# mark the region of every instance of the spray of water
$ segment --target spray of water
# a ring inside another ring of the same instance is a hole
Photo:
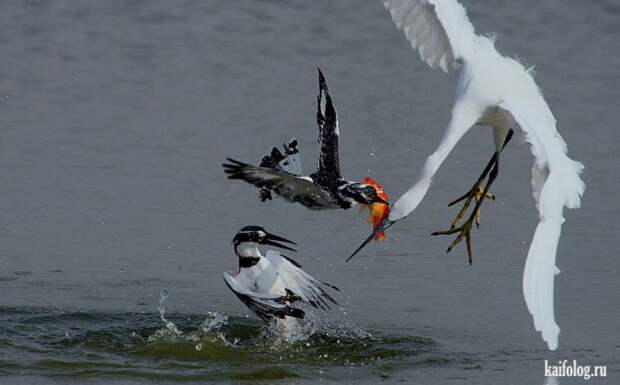
[[[224,345],[236,345],[239,341],[235,338],[232,343],[227,340],[221,329],[228,323],[228,317],[223,314],[209,311],[205,319],[199,328],[185,333],[179,329],[175,323],[165,317],[167,309],[165,303],[168,298],[169,294],[166,290],[160,290],[160,298],[157,310],[164,325],[165,326],[149,336],[148,341],[153,343],[162,342],[185,343],[189,342],[195,344],[195,349],[198,351],[202,350],[204,346],[203,342],[205,338],[218,340]]]
[[[215,342],[220,345],[232,347],[247,346],[260,347],[278,351],[301,346],[311,347],[315,343],[322,343],[325,337],[337,343],[372,338],[371,334],[352,324],[346,318],[345,310],[326,312],[320,311],[309,305],[295,304],[306,313],[303,319],[288,317],[284,319],[274,319],[258,330],[258,334],[239,334],[238,327],[234,326],[228,327],[229,317],[221,313],[209,311],[201,325],[197,329],[183,332],[170,320],[165,317],[167,309],[165,303],[168,298],[169,294],[166,290],[161,290],[158,311],[164,326],[149,337],[149,342],[160,343],[192,343],[197,351],[203,350],[207,345]]]
[[[160,297],[158,309],[161,319],[164,323],[166,328],[177,336],[181,336],[183,334],[172,321],[167,320],[165,317],[166,309],[165,302],[168,298],[168,294],[167,290],[160,290]]]

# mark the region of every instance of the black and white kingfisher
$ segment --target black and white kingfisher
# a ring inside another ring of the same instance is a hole
[[[294,304],[304,303],[323,310],[329,310],[330,304],[336,304],[335,299],[325,291],[322,286],[326,286],[338,291],[336,287],[316,279],[302,270],[301,265],[292,259],[274,250],[269,250],[263,255],[259,249],[259,245],[270,245],[286,250],[297,251],[283,243],[296,244],[284,238],[270,233],[260,226],[245,226],[235,236],[232,241],[235,253],[239,259],[239,272],[234,276],[224,271],[223,276],[226,284],[243,303],[260,318],[266,322],[276,320],[277,330],[291,331],[298,325],[297,320],[304,318],[305,312]]]
[[[381,195],[375,185],[346,181],[341,175],[339,161],[339,132],[337,116],[324,76],[319,67],[319,94],[317,98],[317,121],[319,128],[319,139],[320,149],[317,171],[308,176],[302,175],[296,139],[284,145],[284,154],[275,146],[271,153],[263,158],[259,167],[228,158],[229,163],[222,164],[229,179],[243,180],[259,188],[261,201],[270,200],[272,192],[290,202],[297,202],[312,210],[339,209],[348,209],[357,204],[371,205],[376,204],[389,205]]]

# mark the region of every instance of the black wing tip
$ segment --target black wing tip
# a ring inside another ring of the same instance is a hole
[[[296,261],[290,257],[281,253],[280,254],[280,255],[296,267],[299,268],[300,268],[303,266],[300,264]],[[296,246],[296,243],[292,243],[295,244]]]
[[[328,85],[325,77],[320,67],[317,67],[318,71],[319,79],[319,85],[321,93],[323,91],[328,92]]]
[[[229,157],[227,157],[226,160],[231,163],[240,166],[244,166],[248,165],[248,164],[234,159]]]
[[[244,165],[233,164],[223,163],[222,166],[224,169],[225,174],[227,174],[228,179],[243,179],[244,177],[243,169]]]
[[[244,168],[250,166],[249,164],[241,162],[231,158],[226,158],[229,163],[222,163],[222,167],[224,168],[224,172],[227,174],[229,179],[244,179],[245,175],[244,174]]]
[[[336,286],[331,284],[324,281],[319,281],[323,284],[339,292],[342,291]]]

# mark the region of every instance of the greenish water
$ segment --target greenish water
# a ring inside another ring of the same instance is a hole
[[[326,376],[327,380],[344,370],[354,369],[359,376],[371,376],[377,379],[387,378],[402,365],[403,360],[414,361],[418,365],[444,365],[452,360],[439,354],[437,343],[432,338],[410,335],[375,335],[354,327],[322,326],[320,330],[301,341],[287,343],[275,339],[263,323],[249,318],[235,318],[212,312],[206,316],[195,314],[171,314],[166,327],[157,314],[98,312],[61,312],[43,308],[1,307],[0,312],[0,375],[6,378],[28,374],[29,377],[50,380],[69,380],[95,382],[130,382],[134,380],[150,380],[184,382],[268,381]]]

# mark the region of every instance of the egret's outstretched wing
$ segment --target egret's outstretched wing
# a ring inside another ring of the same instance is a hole
[[[281,318],[288,316],[298,318],[303,318],[305,314],[302,310],[291,307],[286,303],[286,298],[282,296],[276,296],[252,292],[244,288],[228,273],[224,271],[223,277],[226,284],[241,301],[260,318],[267,321],[275,316]]]
[[[272,250],[268,250],[266,257],[271,263],[283,287],[291,292],[302,301],[311,305],[325,310],[331,308],[329,303],[336,304],[337,302],[320,285],[326,285],[336,290],[340,289],[319,280],[318,280],[302,270],[300,265],[288,257],[283,256],[279,252]]]
[[[339,159],[339,134],[337,114],[330,95],[327,83],[323,74],[319,68],[319,94],[317,97],[317,122],[319,129],[319,142],[320,150],[318,158],[318,171],[313,176],[317,183],[323,186],[331,186],[334,180],[341,178]]]
[[[550,349],[555,350],[558,345],[559,328],[554,318],[554,276],[560,272],[555,265],[557,247],[563,221],[563,208],[578,208],[585,186],[580,177],[584,165],[569,158],[566,152],[566,144],[556,129],[556,121],[531,76],[525,71],[514,71],[513,85],[503,97],[503,101],[500,106],[509,111],[517,123],[524,132],[535,159],[532,175],[533,194],[536,201],[540,219],[530,246],[524,270],[523,283],[523,291],[528,309],[532,316],[536,330],[541,332]]]
[[[284,172],[263,167],[259,167],[228,158],[229,163],[222,164],[229,179],[236,179],[243,180],[259,188],[263,188],[271,190],[289,202],[298,202],[311,209],[315,209],[328,207],[333,204],[332,199],[328,194],[317,186],[308,178],[300,177]]]
[[[381,0],[385,7],[390,13],[398,29],[403,30],[413,49],[417,49],[422,60],[426,62],[433,69],[440,68],[446,72],[458,66],[459,61],[463,61],[470,57],[475,36],[474,28],[467,15],[465,8],[455,0]]]

